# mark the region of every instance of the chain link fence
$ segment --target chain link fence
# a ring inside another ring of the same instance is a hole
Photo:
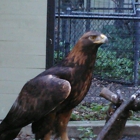
[[[101,32],[108,36],[109,40],[109,43],[101,46],[98,51],[96,63],[95,65],[94,76],[100,79],[104,79],[110,81],[114,81],[127,84],[133,84],[138,85],[140,80],[139,75],[140,71],[139,66],[139,53],[140,43],[139,39],[140,35],[140,16],[138,8],[139,8],[139,2],[132,0],[60,0],[56,0],[55,31],[55,41],[54,62],[56,63],[66,56],[73,47],[81,35],[85,32],[91,30],[96,30]]]

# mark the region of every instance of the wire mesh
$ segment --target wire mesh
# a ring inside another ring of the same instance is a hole
[[[56,30],[55,35],[56,39],[55,44],[55,50],[54,54],[55,58],[55,63],[56,63],[68,54],[68,53],[73,47],[76,42],[84,32],[91,30],[96,30],[101,32],[107,35],[109,39],[109,43],[101,46],[98,51],[96,63],[95,65],[94,76],[99,78],[113,81],[117,81],[125,83],[134,83],[134,64],[135,60],[134,56],[135,42],[135,33],[137,29],[136,27],[136,22],[140,22],[132,18],[136,17],[136,13],[135,8],[139,6],[138,2],[130,0],[60,0],[56,2],[56,15],[57,13],[55,27]],[[105,15],[108,18],[104,18]],[[109,16],[115,16],[113,18]],[[62,16],[65,15],[65,18]],[[96,18],[93,17],[96,15]],[[135,58],[138,59],[140,58]]]

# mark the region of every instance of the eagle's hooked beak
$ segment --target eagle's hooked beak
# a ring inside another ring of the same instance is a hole
[[[107,35],[106,37],[104,34],[102,34],[100,35],[103,40],[104,43],[107,43],[108,41]]]
[[[103,35],[105,34],[101,34],[97,36],[94,35],[89,37],[90,40],[95,44],[103,44],[108,42],[108,40],[107,36]]]
[[[109,42],[108,41],[108,39],[106,35],[102,34],[98,35],[100,36],[97,36],[94,42],[94,43],[101,44]]]

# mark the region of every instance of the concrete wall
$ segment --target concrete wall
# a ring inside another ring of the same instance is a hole
[[[5,116],[21,89],[25,82],[32,78],[41,72],[45,69],[45,56],[46,34],[46,16],[47,4],[47,0],[0,0],[0,120]]]

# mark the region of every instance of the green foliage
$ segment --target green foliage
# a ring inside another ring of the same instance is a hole
[[[95,67],[95,71],[94,73],[95,75],[99,75],[104,78],[110,78],[114,79],[123,80],[128,81],[132,79],[133,71],[133,61],[130,59],[126,57],[121,57],[117,56],[117,52],[108,50],[106,51],[105,49],[99,48],[99,50],[97,56]]]
[[[105,120],[106,118],[106,113],[109,107],[109,104],[104,104],[90,103],[86,103],[84,104],[80,104],[76,107],[72,113],[71,118],[70,120],[75,121],[88,121],[101,120]],[[133,120],[138,121],[140,120],[140,111],[134,112],[136,111],[131,111],[131,114],[129,120]]]
[[[102,32],[107,35],[109,39],[109,43],[108,44],[104,44],[101,48],[99,48],[96,61],[94,74],[98,76],[98,77],[110,79],[115,80],[128,81],[132,81],[133,77],[133,53],[133,31],[128,27],[130,26],[125,26],[124,21],[119,21],[119,26],[121,22],[122,24],[118,28],[117,23],[118,22],[115,23],[111,22],[111,23],[103,27],[101,32]],[[62,60],[65,55],[65,42],[60,42],[59,45],[60,50],[54,52],[55,63],[56,63]],[[70,43],[70,48],[72,48],[72,46]],[[130,25],[133,23],[129,23]]]
[[[110,105],[104,105],[92,103],[93,104],[80,104],[73,110],[75,110],[72,114],[72,118],[74,115],[74,118],[73,119],[81,121],[86,120],[84,121],[93,120],[105,120],[106,116],[106,111],[108,110],[109,106]],[[80,131],[79,138],[81,140],[92,140],[98,135],[94,134],[92,127],[88,126],[90,127],[80,127],[76,130]],[[132,116],[128,119],[138,121],[140,120],[140,111],[136,112],[132,112]],[[91,113],[92,113],[92,115],[87,115]]]
[[[97,134],[96,136],[93,132],[93,129],[90,127],[85,127],[87,128],[83,127],[79,127],[78,129],[80,132],[79,138],[82,140],[91,140],[97,136]]]
[[[124,21],[121,21],[122,24],[121,25],[119,20],[118,22],[120,26],[117,26],[117,23],[113,23],[109,25],[109,24],[103,27],[102,32],[108,35],[109,41],[109,43],[104,45],[104,47],[99,49],[97,56],[96,64],[95,69],[95,75],[99,76],[103,78],[110,78],[114,80],[119,80],[128,81],[132,80],[133,72],[133,31],[128,27],[130,26],[125,26]],[[130,24],[132,24],[131,22]]]
[[[107,45],[110,51],[111,50],[115,50],[113,51],[117,50],[115,51],[120,53],[118,54],[124,54],[127,52],[124,52],[125,50],[130,51],[131,55],[132,54],[131,50],[133,49],[133,39],[134,37],[133,28],[130,29],[128,26],[125,26],[123,25],[119,27],[117,25],[113,24],[109,25],[107,25],[103,27],[102,32],[107,35],[109,39],[109,43]],[[128,53],[127,55],[129,55]]]
[[[140,111],[134,112],[136,111],[131,111],[131,113],[130,120],[139,121],[140,121]]]
[[[108,105],[104,105],[92,103],[90,104],[80,104],[76,107],[71,116],[71,120],[76,121],[83,121],[81,120],[87,121],[102,120],[104,120],[106,116],[106,112],[108,108]]]
[[[59,53],[56,51],[54,51],[54,58],[56,61],[59,57],[59,60],[62,60],[64,56],[64,53],[61,51],[59,51]]]

